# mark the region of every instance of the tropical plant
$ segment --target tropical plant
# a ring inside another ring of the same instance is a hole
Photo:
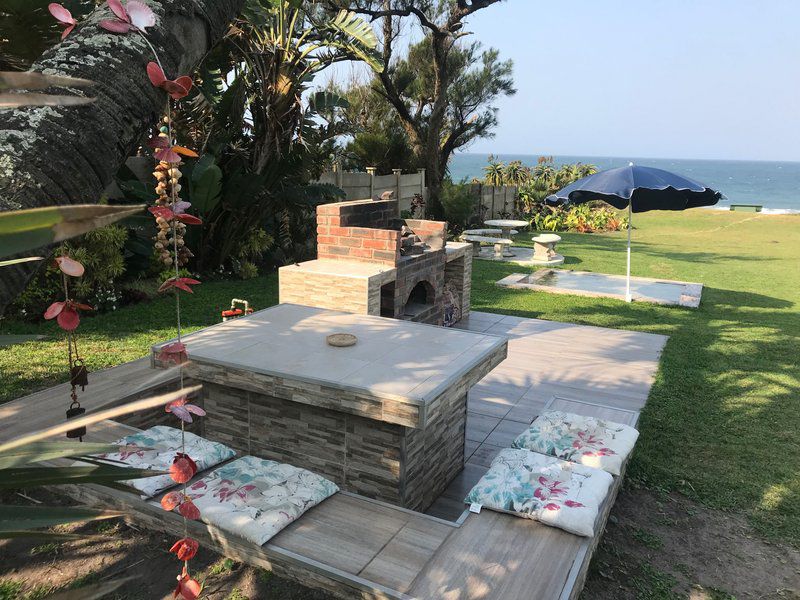
[[[544,204],[536,205],[536,211],[527,215],[533,229],[548,231],[575,231],[581,233],[589,233],[603,231],[617,231],[627,228],[627,218],[603,202],[593,202],[567,208],[551,206]]]
[[[545,198],[580,178],[596,173],[598,169],[595,165],[582,163],[566,164],[556,167],[552,156],[539,158],[528,179],[520,184],[518,191],[518,197],[519,203],[518,210],[522,215],[538,213]]]
[[[507,164],[499,160],[493,155],[489,155],[487,162],[487,166],[483,169],[485,174],[482,183],[494,186],[521,186],[529,182],[532,176],[531,169],[525,165],[519,160],[512,161]]]
[[[489,155],[487,166],[483,168],[485,176],[483,181],[486,185],[497,186],[502,186],[505,182],[504,171],[505,173],[505,168],[504,164],[496,159],[494,155]]]
[[[471,190],[469,185],[464,183],[456,183],[446,180],[442,188],[441,200],[450,233],[454,235],[458,235],[465,229],[470,218],[475,212],[477,199]]]
[[[347,106],[347,100],[328,90],[305,95],[312,78],[328,66],[347,60],[361,60],[379,69],[374,51],[377,41],[370,26],[354,14],[343,10],[332,16],[310,2],[249,0],[242,15],[220,45],[211,53],[201,67],[198,93],[176,117],[175,129],[204,152],[196,164],[181,167],[188,177],[188,197],[205,221],[198,235],[196,270],[215,271],[241,256],[239,245],[254,231],[261,228],[276,241],[285,257],[300,258],[308,251],[309,225],[315,205],[342,196],[330,186],[308,185],[321,172],[333,147],[333,139],[341,133],[333,114]]]

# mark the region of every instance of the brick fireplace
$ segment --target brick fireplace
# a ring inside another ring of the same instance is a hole
[[[446,222],[399,218],[398,201],[391,200],[362,200],[322,205],[317,208],[318,259],[294,265],[283,266],[279,271],[279,301],[440,325],[451,325],[467,315],[470,309],[471,249],[469,244],[446,242]]]

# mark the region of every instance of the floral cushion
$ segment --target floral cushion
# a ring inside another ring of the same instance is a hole
[[[130,467],[167,471],[181,448],[181,430],[166,426],[157,426],[118,440],[114,444],[132,446],[123,452],[103,454],[97,457],[110,461],[121,462]],[[185,432],[185,453],[196,462],[199,472],[227,460],[235,455],[235,451],[220,443],[210,441],[189,432]],[[138,490],[146,497],[150,497],[176,484],[168,474],[145,478],[125,481],[123,483]],[[140,450],[136,448],[149,448],[149,450]]]
[[[475,503],[495,510],[513,513],[521,517],[528,518],[583,536],[593,536],[595,521],[601,504],[606,497],[613,478],[604,471],[560,460],[523,449],[503,449],[492,462],[491,467],[465,498],[466,503]]]
[[[332,482],[310,471],[289,465],[249,456],[232,461],[216,469],[190,486],[187,493],[199,510],[203,521],[262,545],[289,524],[296,520],[306,511],[336,493],[339,488]]]
[[[638,431],[631,426],[559,411],[550,411],[542,414],[533,421],[528,429],[517,437],[511,445],[515,448],[523,448],[562,459],[605,470],[613,475],[619,475],[624,462],[632,450],[639,435]]]

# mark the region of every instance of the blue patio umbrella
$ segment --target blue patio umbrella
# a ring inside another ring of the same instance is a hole
[[[650,167],[636,166],[631,163],[627,166],[599,172],[576,181],[546,198],[547,204],[567,206],[579,204],[595,200],[602,200],[618,209],[628,208],[626,301],[631,302],[630,280],[632,212],[643,212],[653,210],[684,210],[690,208],[714,205],[723,197],[721,193],[685,177],[660,169]]]

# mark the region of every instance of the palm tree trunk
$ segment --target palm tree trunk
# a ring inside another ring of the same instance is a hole
[[[106,5],[96,10],[62,42],[47,51],[33,66],[32,70],[89,79],[97,83],[86,92],[97,99],[94,103],[79,107],[39,107],[0,111],[0,211],[60,204],[95,203],[125,160],[142,144],[164,110],[166,98],[164,92],[150,85],[145,68],[154,55],[145,41],[137,33],[113,34],[98,28],[98,21],[112,17]],[[244,4],[243,0],[146,0],[156,14],[157,24],[146,31],[148,39],[158,53],[167,76],[171,79],[192,72],[204,55],[223,35]],[[37,268],[29,264],[3,268],[0,272],[0,313],[22,290]]]

